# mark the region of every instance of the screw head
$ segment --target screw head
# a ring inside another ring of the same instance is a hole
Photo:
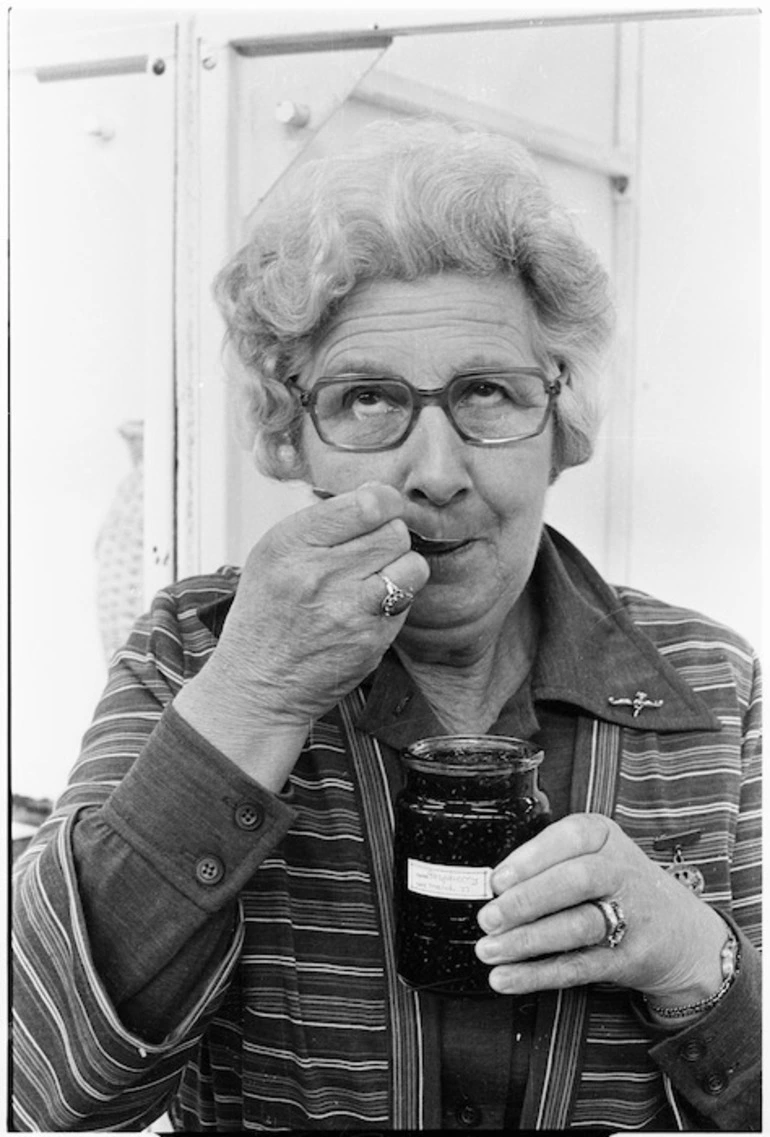
[[[152,70],[155,75],[161,75],[165,72],[166,66],[165,61],[160,58],[155,60],[152,66]]]

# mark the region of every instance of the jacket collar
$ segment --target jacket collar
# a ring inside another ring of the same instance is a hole
[[[631,618],[615,590],[605,582],[583,555],[565,538],[550,528],[544,530],[534,576],[542,624],[540,646],[533,670],[533,699],[568,702],[607,722],[644,731],[718,730],[722,728],[705,701],[698,696]],[[611,705],[609,698],[633,699],[637,692],[644,692],[649,700],[662,700],[662,706],[646,709],[635,718],[632,705]]]
[[[532,578],[541,617],[540,638],[529,686],[520,699],[511,698],[512,710],[531,722],[532,706],[545,701],[564,703],[603,721],[632,729],[661,732],[719,730],[720,724],[709,708],[658,651],[653,643],[633,622],[617,594],[567,539],[545,526]],[[437,719],[392,650],[365,683],[369,695],[358,726],[395,746],[404,746],[416,738],[443,732]],[[220,635],[234,597],[230,595],[197,609],[199,618],[216,638]],[[611,705],[610,698],[632,700],[639,691],[662,705],[644,710],[635,718],[631,704]]]

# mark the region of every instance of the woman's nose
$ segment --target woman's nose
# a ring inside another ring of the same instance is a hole
[[[443,410],[436,406],[423,407],[413,430],[401,449],[401,456],[405,466],[403,492],[412,500],[425,502],[442,507],[469,492],[472,484],[468,463],[468,447],[457,433]]]

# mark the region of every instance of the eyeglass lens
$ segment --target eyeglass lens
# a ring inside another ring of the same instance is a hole
[[[365,449],[372,449],[397,443],[409,430],[419,396],[404,379],[368,377],[343,378],[321,382],[314,392],[315,418],[322,438],[335,445]],[[540,376],[523,372],[456,376],[447,387],[446,404],[450,417],[463,434],[479,442],[519,438],[538,432],[548,407],[548,396]]]

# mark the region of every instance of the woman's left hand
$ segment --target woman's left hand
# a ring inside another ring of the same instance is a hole
[[[594,814],[575,814],[557,821],[510,854],[495,869],[491,881],[496,897],[479,911],[478,921],[486,935],[475,947],[480,960],[492,966],[489,983],[497,992],[515,994],[605,981],[640,991],[670,1005],[687,1005],[712,995],[721,984],[720,954],[728,929],[719,915],[652,860],[609,818]],[[606,935],[605,919],[595,900],[614,900],[620,905],[627,924],[626,934],[614,949],[602,944]]]

